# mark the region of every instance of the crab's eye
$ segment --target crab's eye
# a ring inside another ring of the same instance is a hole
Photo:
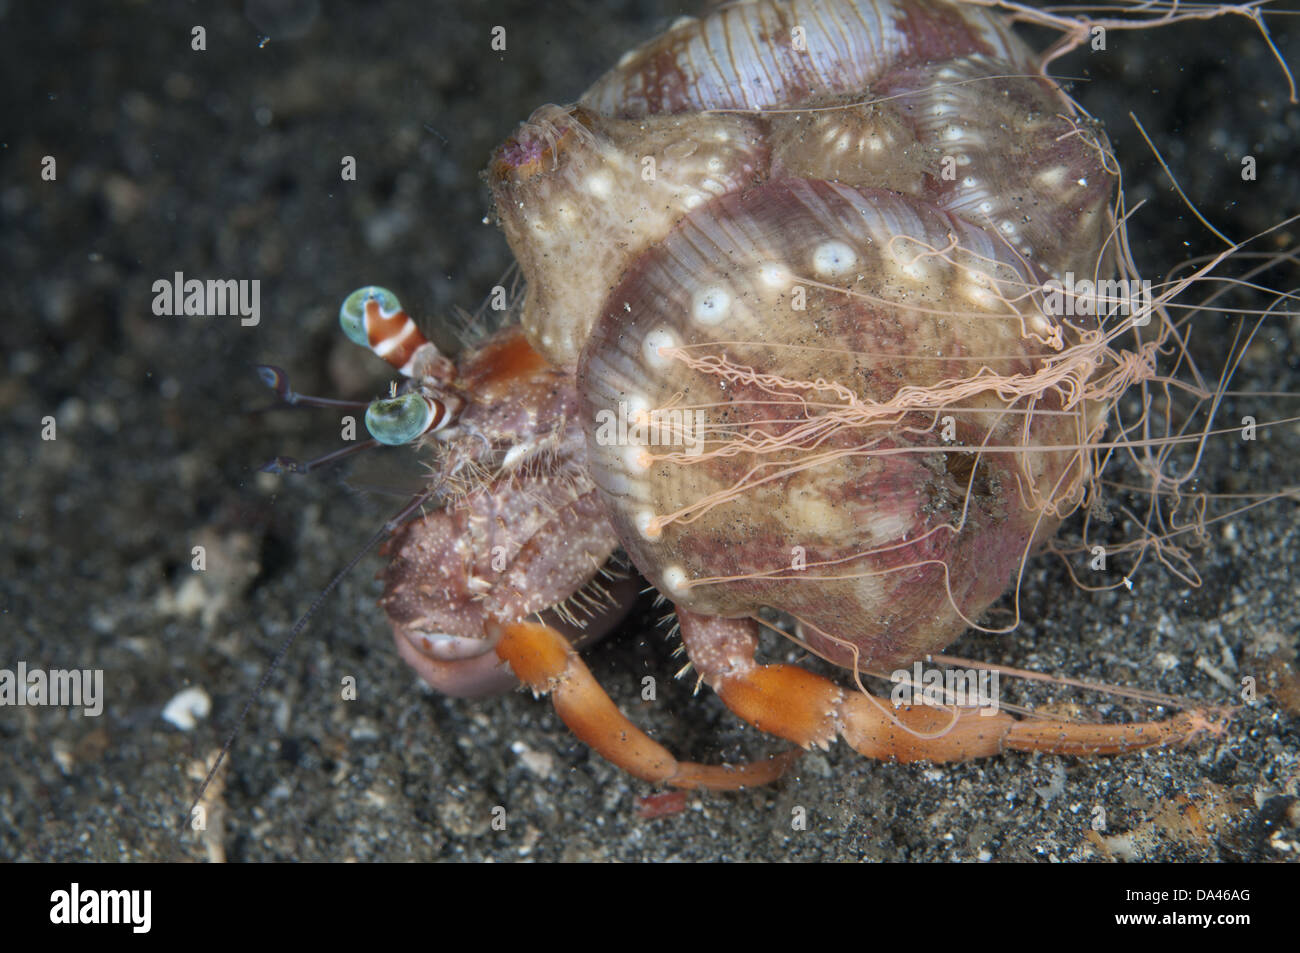
[[[353,292],[344,300],[339,313],[340,324],[345,333],[352,341],[367,348],[371,348],[370,331],[367,320],[367,306],[370,301],[376,302],[379,312],[378,317],[390,319],[402,312],[402,308],[396,296],[390,290],[376,286],[366,286]]]
[[[435,347],[428,341],[391,291],[377,286],[366,286],[355,291],[344,300],[339,313],[340,326],[351,340],[371,350],[407,377],[449,377],[454,371],[449,362],[442,358]]]
[[[393,446],[411,443],[425,433],[436,431],[449,422],[448,406],[441,401],[420,393],[409,393],[395,397],[373,401],[366,410],[365,423],[371,435],[380,443]]]

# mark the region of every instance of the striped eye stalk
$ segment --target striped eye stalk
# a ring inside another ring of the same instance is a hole
[[[424,434],[438,431],[448,424],[453,416],[447,403],[422,393],[411,392],[394,397],[370,402],[365,415],[365,424],[371,435],[380,443],[393,446],[411,443]]]
[[[340,325],[351,340],[368,348],[404,375],[426,384],[445,384],[455,370],[452,366],[423,335],[392,292],[382,287],[368,286],[354,291],[344,300],[339,313]],[[424,434],[438,431],[451,423],[461,408],[462,401],[455,396],[435,397],[423,389],[372,402],[366,411],[365,424],[375,440],[386,445],[400,445],[413,442]]]
[[[356,343],[368,348],[407,377],[416,377],[417,352],[433,348],[392,292],[382,287],[368,286],[354,291],[344,300],[339,313],[340,324],[347,336]]]

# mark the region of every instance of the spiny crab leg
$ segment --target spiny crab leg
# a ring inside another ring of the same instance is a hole
[[[574,735],[615,765],[643,780],[684,788],[727,790],[768,784],[780,777],[801,753],[794,750],[761,762],[736,765],[707,765],[680,761],[631,722],[614,703],[564,636],[549,626],[530,622],[517,622],[505,624],[489,623],[488,636],[497,639],[496,654],[510,665],[517,677],[537,694],[550,694],[555,710]]]
[[[1184,743],[1203,730],[1218,734],[1224,727],[1224,712],[1211,709],[1188,710],[1163,721],[1112,725],[1086,724],[1045,719],[1021,719],[1001,711],[990,714],[971,708],[947,708],[928,705],[905,705],[895,709],[891,703],[836,684],[792,664],[759,664],[754,657],[759,638],[755,621],[701,615],[677,607],[677,614],[685,647],[696,669],[732,712],[762,730],[806,747],[826,747],[838,736],[864,756],[883,760],[949,762],[991,756],[1009,750],[1071,755],[1101,755],[1127,753],[1151,747]]]

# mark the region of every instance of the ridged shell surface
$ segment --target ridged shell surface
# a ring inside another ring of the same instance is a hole
[[[608,294],[640,255],[664,237],[684,215],[712,199],[775,179],[807,178],[902,192],[953,212],[993,234],[1046,275],[1092,276],[1101,263],[1115,181],[1104,166],[1105,137],[1074,117],[1072,107],[1053,84],[1039,75],[1031,54],[997,17],[976,7],[896,0],[890,3],[740,4],[675,28],[626,59],[572,107],[544,106],[498,150],[489,172],[499,217],[528,284],[522,322],[534,345],[557,366],[573,368]],[[791,30],[804,28],[803,51],[792,48]]]
[[[1077,111],[1003,19],[989,8],[940,0],[760,2],[727,5],[680,23],[625,57],[572,107],[543,106],[497,151],[489,173],[499,217],[529,285],[521,322],[533,345],[559,368],[576,369],[592,476],[632,562],[677,605],[716,616],[756,616],[767,606],[796,618],[806,646],[843,665],[883,671],[943,648],[1013,585],[1027,558],[1080,500],[1089,472],[1083,448],[1098,435],[1105,402],[1087,396],[1098,321],[1044,313],[1044,283],[1110,277],[1115,177],[1106,137]]]
[[[800,619],[806,640],[820,653],[842,663],[885,668],[938,649],[1007,587],[1034,540],[1056,529],[1056,521],[1022,505],[1021,498],[1053,497],[1080,472],[1073,449],[1021,451],[1024,445],[1072,447],[1087,424],[1084,409],[1062,414],[1059,402],[1010,400],[978,375],[1031,379],[1056,352],[1043,342],[1057,332],[1025,293],[1034,284],[1021,262],[993,237],[943,210],[895,193],[806,180],[777,180],[746,193],[723,197],[685,217],[673,234],[644,255],[614,292],[586,347],[578,378],[592,474],[634,563],[675,603],[709,615],[749,615],[768,605]],[[920,390],[952,383],[946,396]]]

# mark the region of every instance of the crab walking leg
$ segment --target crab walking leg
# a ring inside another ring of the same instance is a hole
[[[758,631],[755,621],[701,615],[678,608],[677,613],[685,648],[699,673],[734,713],[764,731],[808,747],[827,747],[838,735],[866,757],[900,761],[961,761],[1013,750],[1076,755],[1116,754],[1188,741],[1201,731],[1222,732],[1224,712],[1208,709],[1187,711],[1165,721],[1115,725],[1082,724],[1045,720],[1023,720],[1001,711],[988,716],[975,709],[950,709],[919,704],[894,708],[892,703],[849,690],[791,664],[760,664],[754,660]]]
[[[726,790],[765,785],[781,776],[800,752],[790,751],[765,761],[732,766],[698,764],[676,760],[670,752],[639,729],[619,710],[563,635],[549,626],[528,622],[488,625],[489,637],[497,638],[496,653],[535,694],[549,694],[556,712],[577,737],[615,765],[643,780],[684,788]]]

